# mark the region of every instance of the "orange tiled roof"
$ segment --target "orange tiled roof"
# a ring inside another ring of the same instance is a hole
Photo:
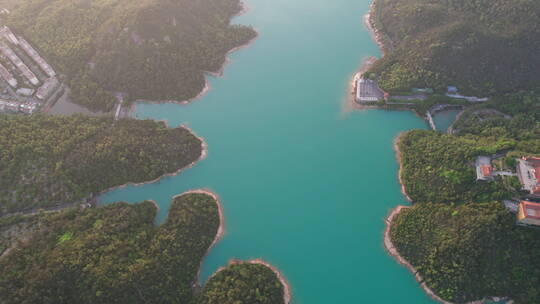
[[[522,201],[521,203],[523,208],[525,217],[527,218],[540,219],[540,204],[538,203],[531,202],[527,201]]]
[[[481,166],[481,168],[483,176],[489,176],[491,175],[493,170],[492,171],[492,166],[488,165],[485,165]]]

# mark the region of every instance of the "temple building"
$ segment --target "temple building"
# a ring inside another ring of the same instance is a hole
[[[519,206],[519,212],[518,210],[517,220],[518,224],[523,225],[529,225],[540,226],[540,203],[536,203],[527,201],[522,201]]]
[[[523,186],[523,189],[529,191],[531,195],[540,197],[540,157],[525,157],[518,159],[517,170],[518,176],[520,181]]]

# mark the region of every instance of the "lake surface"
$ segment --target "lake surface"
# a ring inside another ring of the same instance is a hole
[[[232,258],[241,259],[262,258],[279,268],[290,282],[295,304],[410,303],[433,303],[422,291],[409,272],[398,264],[383,249],[384,218],[394,206],[405,203],[397,179],[398,166],[392,146],[394,138],[402,131],[427,127],[426,123],[410,112],[374,110],[349,112],[344,105],[350,79],[365,56],[379,56],[379,50],[362,24],[362,17],[368,10],[369,0],[248,0],[250,12],[236,19],[238,23],[253,25],[261,35],[252,45],[232,55],[223,78],[211,79],[212,90],[200,100],[189,105],[164,104],[158,105],[142,104],[137,107],[136,117],[167,120],[172,127],[185,123],[208,142],[209,157],[192,168],[177,176],[163,179],[155,184],[128,187],[111,192],[102,197],[102,202],[156,200],[160,206],[159,221],[165,219],[171,197],[190,189],[209,188],[221,197],[226,217],[226,235],[205,260],[202,272],[202,281]]]
[[[442,111],[436,113],[433,117],[434,122],[437,129],[438,130],[442,132],[446,132],[451,125],[453,124],[456,119],[457,115],[462,112],[462,110],[456,109],[450,109]]]

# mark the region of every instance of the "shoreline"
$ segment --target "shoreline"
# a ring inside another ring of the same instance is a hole
[[[158,100],[136,99],[133,103],[133,112],[134,114],[137,104],[141,103],[154,104],[163,104],[170,103],[174,104],[187,105],[200,99],[206,95],[211,89],[210,82],[209,84],[208,76],[219,78],[223,77],[226,66],[231,63],[229,56],[233,53],[245,48],[249,47],[259,36],[259,32],[255,28],[251,28],[255,31],[255,36],[244,44],[235,47],[227,51],[225,55],[225,59],[223,63],[220,68],[216,71],[203,71],[204,77],[204,86],[202,90],[195,96],[191,98],[183,100]],[[231,20],[244,14],[249,12],[250,8],[242,2],[241,4],[242,8],[240,12],[239,12],[231,18]]]
[[[190,128],[185,125],[181,125],[177,128],[183,128],[187,130],[194,136],[201,141],[201,153],[199,157],[195,160],[171,173],[166,173],[152,180],[138,183],[130,182],[117,186],[106,189],[102,191],[98,194],[94,196],[91,200],[97,200],[96,205],[100,205],[99,197],[109,192],[121,189],[130,186],[135,186],[135,187],[158,182],[164,178],[177,176],[184,171],[189,169],[193,167],[208,156],[208,145],[205,140],[201,137],[196,135]],[[168,128],[167,121],[165,123]]]
[[[362,75],[368,71],[375,62],[385,57],[386,53],[385,49],[385,45],[381,37],[381,35],[374,25],[372,19],[373,14],[375,7],[374,1],[369,5],[369,10],[363,17],[363,24],[370,34],[371,38],[375,41],[378,46],[381,53],[381,58],[377,58],[376,56],[369,56],[363,59],[361,65],[357,72],[353,75],[352,82],[349,86],[349,91],[351,92],[349,100],[349,107],[357,110],[378,109],[383,108],[377,105],[363,105],[356,102],[356,89],[357,82]]]
[[[278,278],[278,279],[281,283],[283,287],[283,299],[285,304],[289,304],[292,298],[292,295],[290,285],[286,280],[282,273],[275,267],[261,259],[253,259],[255,260],[250,260],[246,262],[252,264],[257,264],[262,265],[272,270]]]
[[[408,202],[413,203],[413,201],[409,195],[408,194],[406,190],[405,184],[403,182],[402,173],[403,169],[402,154],[399,145],[402,139],[402,138],[406,133],[406,131],[399,133],[394,140],[393,147],[396,155],[396,159],[398,163],[399,167],[398,174],[398,179],[401,187],[401,191],[402,193],[405,197]]]
[[[402,210],[410,208],[410,207],[399,205],[393,209],[385,220],[384,241],[384,246],[387,252],[400,264],[409,270],[414,276],[416,280],[427,295],[429,295],[432,299],[444,304],[453,304],[455,303],[448,302],[437,296],[427,285],[423,280],[422,276],[418,272],[407,260],[400,255],[398,251],[393,244],[390,236],[390,232],[392,224],[395,218]]]
[[[404,258],[400,255],[397,249],[393,244],[390,234],[391,227],[394,220],[403,210],[412,208],[408,206],[398,205],[396,208],[392,209],[385,220],[384,243],[385,250],[400,264],[406,268],[412,273],[416,280],[420,285],[424,292],[434,300],[443,304],[457,304],[442,299],[434,292],[427,285],[424,281],[423,278],[415,268]],[[506,301],[506,304],[514,304],[514,301],[505,297],[488,296],[480,300],[467,302],[464,304],[486,304],[490,302],[495,302]]]
[[[378,30],[374,24],[373,19],[373,15],[375,8],[375,1],[377,0],[373,0],[373,2],[369,5],[369,9],[368,13],[364,15],[363,20],[364,25],[368,30],[370,33],[372,38],[376,43],[378,45],[381,52],[381,58],[385,56],[386,55],[385,46],[381,35],[379,30]]]
[[[217,194],[208,189],[196,189],[192,190],[189,190],[181,194],[176,195],[172,199],[172,201],[181,196],[191,194],[202,194],[207,195],[213,198],[216,203],[218,210],[219,222],[219,226],[213,241],[209,246],[202,258],[196,276],[193,281],[192,286],[200,286],[200,275],[204,261],[210,252],[215,246],[223,237],[225,234],[225,221],[223,205],[222,206],[221,200]]]
[[[201,261],[198,272],[194,281],[193,286],[200,286],[200,275],[202,268],[205,259],[218,242],[222,239],[225,234],[225,220],[222,202],[219,196],[214,192],[208,189],[197,189],[193,190],[189,190],[183,193],[177,195],[172,198],[173,202],[176,198],[190,194],[204,194],[212,197],[215,201],[218,208],[218,211],[220,223],[213,242],[211,243]],[[274,272],[283,287],[283,298],[285,304],[289,304],[292,298],[289,284],[279,270],[275,267],[261,259],[252,259],[254,260],[243,261],[231,260],[227,266],[221,267],[209,277],[209,280],[226,267],[230,265],[246,263],[253,264],[259,264],[265,266]]]
[[[210,276],[208,280],[209,280],[227,267],[232,265],[245,264],[253,264],[262,265],[270,269],[277,277],[283,287],[283,300],[285,304],[290,304],[292,296],[290,285],[287,281],[284,276],[276,267],[265,261],[261,259],[253,259],[245,261],[237,260],[233,259],[225,266],[221,267],[217,270]]]

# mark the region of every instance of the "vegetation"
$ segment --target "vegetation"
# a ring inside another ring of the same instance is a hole
[[[174,199],[167,221],[160,228],[152,225],[157,209],[151,201],[133,205],[118,203],[98,208],[71,209],[49,214],[41,213],[36,226],[29,240],[19,243],[17,247],[0,259],[0,285],[1,303],[147,303],[156,301],[166,303],[215,303],[196,299],[192,288],[202,259],[216,235],[220,224],[217,203],[211,196],[204,194],[185,194]],[[204,299],[211,301],[217,295],[225,303],[241,303],[237,301],[256,299],[261,302],[248,301],[244,303],[282,303],[275,300],[280,289],[278,280],[271,270],[259,267],[232,266],[217,275],[205,293]]]
[[[490,183],[476,182],[474,162],[477,155],[507,154],[502,159],[501,168],[515,169],[514,158],[530,155],[540,155],[540,99],[535,91],[496,96],[490,102],[468,108],[454,127],[455,135],[436,132],[416,130],[405,134],[401,139],[399,146],[402,153],[402,179],[409,195],[417,203],[431,202],[436,203],[453,203],[486,202],[519,196],[521,187],[516,177],[497,177],[495,181]]]
[[[23,34],[32,43],[62,72],[68,75],[73,98],[77,102],[95,110],[111,110],[115,98],[105,90],[127,92],[131,99],[168,100],[185,100],[195,97],[204,87],[204,72],[219,72],[228,51],[247,42],[255,37],[255,31],[248,27],[230,24],[232,17],[241,11],[240,0],[182,0],[176,1],[158,0],[133,1],[129,0],[30,0],[17,2],[6,22],[17,32]]]
[[[528,89],[538,86],[540,82],[536,67],[540,64],[540,55],[536,50],[540,49],[540,25],[537,21],[540,17],[540,2],[532,0],[509,1],[505,0],[376,0],[374,19],[375,26],[384,33],[387,52],[386,56],[377,62],[368,73],[379,75],[379,85],[385,90],[391,93],[409,90],[414,87],[429,87],[443,92],[447,85],[457,85],[463,93],[471,95],[493,95],[505,92],[514,92],[520,89]]]
[[[474,163],[476,155],[490,155],[500,151],[514,148],[516,144],[515,140],[503,138],[488,138],[476,136],[458,136],[432,131],[415,130],[403,135],[399,145],[402,155],[402,167],[401,176],[408,194],[414,202],[419,203],[429,202],[440,203],[453,203],[482,202],[509,198],[521,188],[514,179],[506,180],[499,178],[493,183],[476,182]]]
[[[273,271],[264,265],[245,263],[231,265],[215,274],[207,283],[202,292],[197,303],[204,304],[237,304],[241,303],[260,304],[274,304],[283,303],[283,287]]]
[[[527,155],[540,155],[540,99],[537,92],[520,92],[493,97],[491,101],[468,108],[454,126],[454,135],[430,131],[411,131],[403,136],[399,145],[402,155],[402,179],[409,195],[416,204],[411,208],[403,210],[391,225],[391,239],[401,255],[417,269],[429,288],[445,300],[460,303],[481,299],[488,296],[507,296],[519,303],[540,303],[540,230],[516,226],[516,216],[506,210],[500,200],[523,196],[521,186],[516,177],[498,177],[492,182],[475,182],[474,160],[477,155],[492,155],[498,153],[503,156],[492,163],[497,170],[515,170],[515,158]]]
[[[515,226],[515,215],[510,213],[499,202],[452,206],[440,204],[418,204],[409,209],[404,209],[393,222],[391,229],[391,239],[402,256],[408,260],[419,272],[428,286],[438,295],[447,300],[459,303],[482,299],[487,296],[508,296],[518,303],[540,303],[540,230]]]
[[[0,187],[0,215],[7,213],[41,207],[49,207],[75,203],[91,197],[109,188],[131,182],[137,183],[155,179],[165,174],[173,173],[197,160],[202,152],[201,141],[186,129],[182,128],[171,129],[160,123],[148,120],[144,121],[126,119],[113,122],[112,118],[93,118],[81,116],[60,117],[56,116],[5,116],[0,116]]]

